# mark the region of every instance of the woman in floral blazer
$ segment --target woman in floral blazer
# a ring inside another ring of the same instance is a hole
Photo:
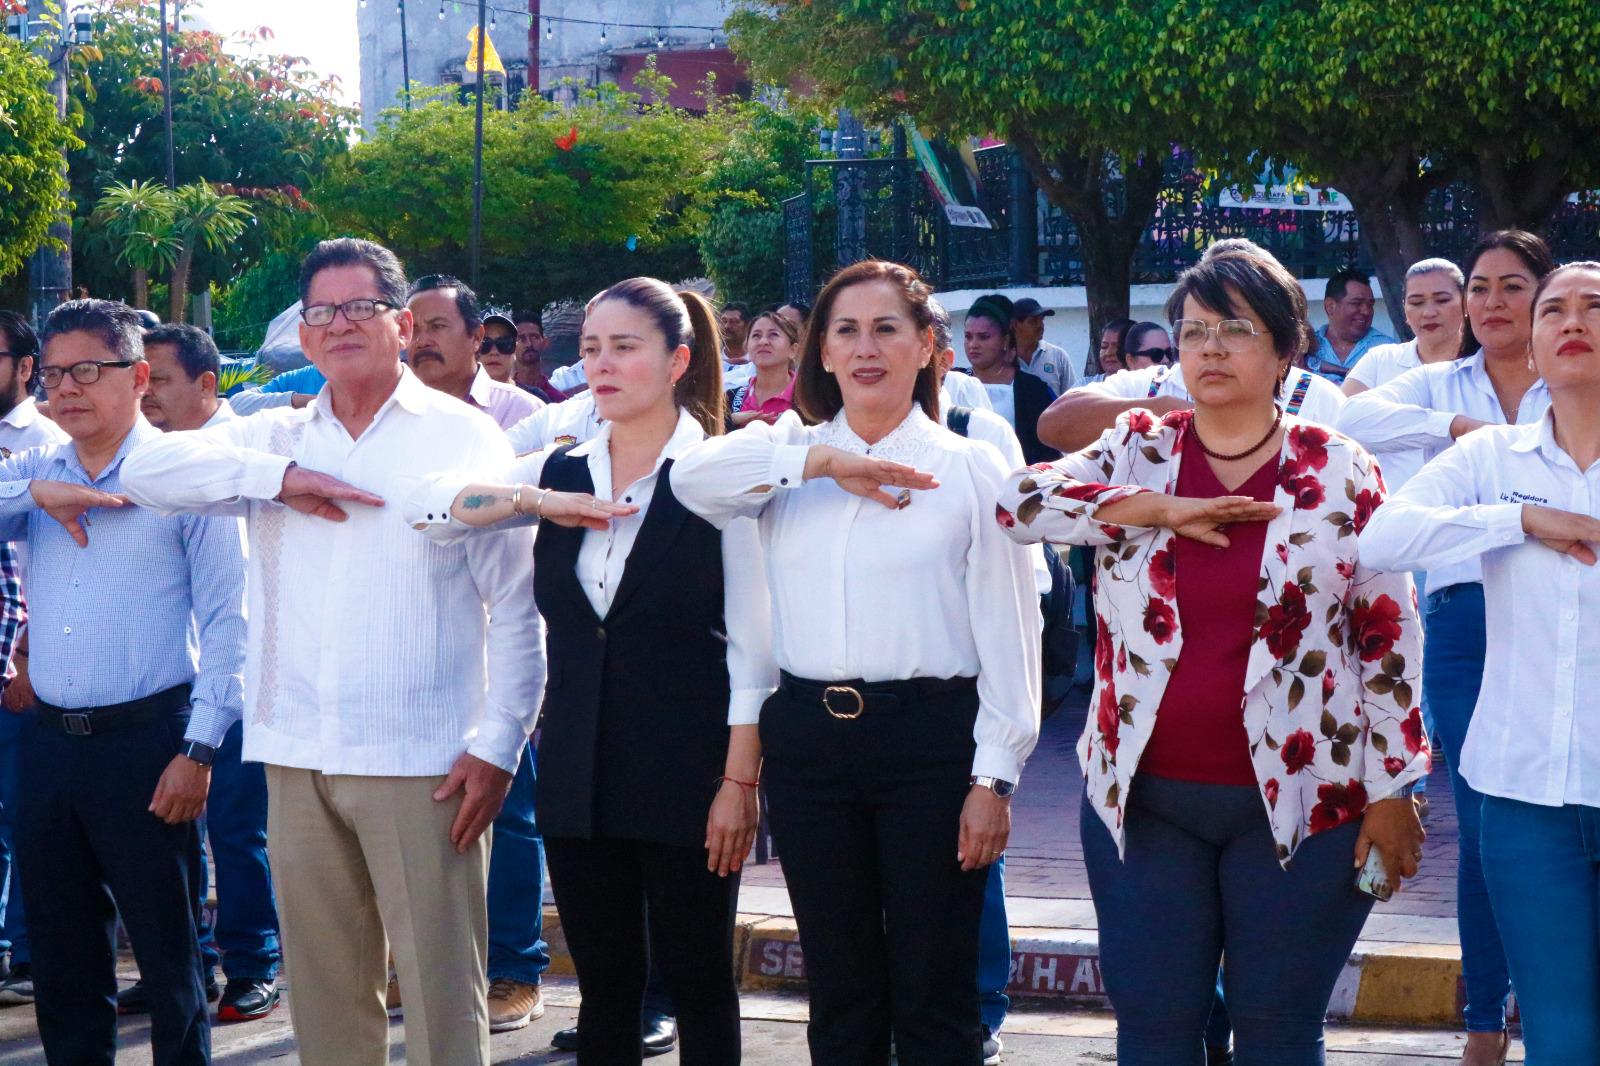
[[[1368,452],[1330,429],[1283,414],[1274,397],[1309,333],[1302,290],[1275,259],[1220,253],[1181,277],[1168,306],[1196,407],[1160,417],[1135,408],[1086,450],[1014,474],[996,517],[1015,539],[1096,546],[1097,655],[1094,700],[1079,750],[1088,783],[1081,832],[1100,928],[1102,973],[1118,1016],[1120,1064],[1204,1063],[1203,1037],[1220,957],[1227,951],[1226,995],[1242,1062],[1322,1063],[1322,1019],[1335,982],[1373,902],[1355,887],[1356,869],[1376,846],[1393,885],[1416,872],[1422,834],[1408,793],[1430,764],[1420,713],[1420,632],[1409,576],[1370,572],[1357,559],[1357,536],[1384,496],[1382,477]]]

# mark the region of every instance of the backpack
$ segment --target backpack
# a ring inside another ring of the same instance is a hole
[[[1061,707],[1074,682],[1079,652],[1079,632],[1073,621],[1073,608],[1076,589],[1074,579],[1065,555],[1052,544],[1044,544],[1045,563],[1050,576],[1050,592],[1041,597],[1043,628],[1041,662],[1044,690],[1041,706],[1041,721],[1047,719]],[[969,435],[972,408],[953,406],[948,411],[947,428],[964,438]]]

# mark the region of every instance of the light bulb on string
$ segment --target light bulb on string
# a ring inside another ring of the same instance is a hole
[[[603,43],[607,42],[607,28],[603,23],[600,33],[600,41]]]
[[[553,39],[553,20],[546,18],[545,38],[547,41]]]
[[[437,15],[438,20],[443,21],[446,17],[445,6],[443,0],[441,0],[438,10]]]
[[[490,12],[489,27],[491,31],[497,29],[497,17],[495,12],[492,8]]]
[[[656,48],[659,50],[665,47],[665,32],[658,28],[656,39]]]

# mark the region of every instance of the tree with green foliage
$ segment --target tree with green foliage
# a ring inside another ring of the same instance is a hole
[[[0,279],[15,274],[46,238],[50,227],[65,205],[66,183],[60,172],[62,152],[76,143],[67,125],[59,121],[49,68],[42,60],[8,37],[0,37]]]
[[[712,166],[699,199],[705,220],[698,239],[699,252],[720,295],[758,307],[783,301],[785,240],[781,202],[804,191],[804,161],[815,156],[815,114],[809,108],[776,108],[758,101],[738,106],[738,120],[721,155]]]
[[[725,108],[713,100],[706,118],[670,107],[660,86],[646,98],[606,85],[582,90],[576,103],[563,108],[531,97],[515,110],[484,112],[483,287],[486,296],[528,306],[563,297],[585,299],[617,277],[655,271],[672,278],[701,272],[694,244],[700,220],[694,193],[727,139]],[[375,136],[352,150],[311,194],[333,229],[372,237],[397,251],[413,272],[444,271],[467,276],[472,209],[473,109],[450,100],[438,99],[386,111]]]
[[[171,190],[159,182],[134,180],[128,183],[114,183],[108,187],[96,205],[90,221],[97,237],[104,241],[115,261],[131,271],[133,306],[143,309],[149,307],[149,279],[152,272],[171,269],[178,255],[180,243],[172,228],[176,206]]]
[[[204,181],[223,193],[250,200],[254,219],[227,247],[197,248],[192,273],[197,286],[231,279],[278,242],[285,218],[310,209],[303,195],[349,147],[357,113],[336,98],[337,79],[318,75],[299,58],[271,51],[272,30],[264,26],[229,38],[208,30],[184,28],[172,35],[172,84],[176,180],[182,186]],[[116,182],[159,179],[166,173],[158,5],[154,0],[93,0],[94,44],[76,51],[70,105],[81,122],[82,146],[70,155],[72,192],[77,214],[77,276],[97,293],[131,295],[124,270],[84,242],[92,233],[87,220],[104,189]],[[186,18],[204,7],[200,0],[189,0],[181,6]]]

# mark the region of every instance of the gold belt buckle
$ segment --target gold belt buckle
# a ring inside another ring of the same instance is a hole
[[[859,718],[864,712],[865,705],[863,696],[857,689],[847,686],[829,686],[825,689],[822,699],[822,703],[829,714],[837,719],[844,720],[853,720]],[[855,709],[848,713],[842,713],[836,710],[831,706],[830,697],[836,693],[847,694],[855,698]]]

